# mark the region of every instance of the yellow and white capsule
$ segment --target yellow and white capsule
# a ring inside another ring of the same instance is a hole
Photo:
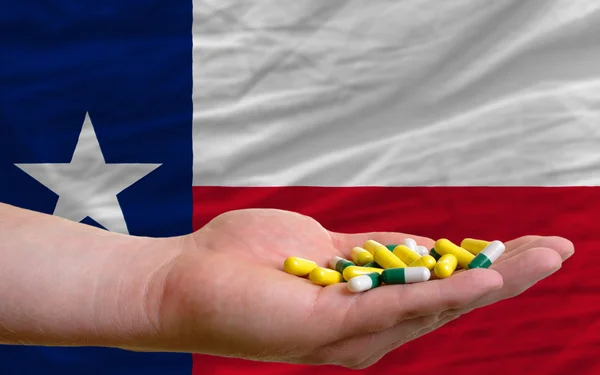
[[[447,239],[440,239],[434,243],[434,249],[436,253],[442,256],[447,254],[451,254],[455,256],[458,262],[459,266],[466,269],[469,263],[473,260],[475,256],[466,250],[456,245]]]
[[[478,254],[491,243],[487,241],[469,238],[464,238],[466,239],[463,239],[460,246],[471,253],[471,254],[476,255]]]
[[[319,266],[315,262],[301,258],[297,257],[288,257],[284,262],[283,268],[285,272],[293,275],[302,277],[308,275],[314,269]]]
[[[408,247],[404,245],[399,245],[394,248],[393,253],[395,255],[403,262],[408,265],[409,264],[414,262],[420,258],[421,258],[421,256],[413,250]]]
[[[387,249],[384,245],[376,241],[372,240],[368,240],[363,244],[363,248],[369,252],[373,255],[374,255],[376,249],[382,247]]]
[[[325,286],[343,282],[342,274],[334,270],[326,268],[321,267],[317,267],[312,270],[309,275],[308,278],[314,283],[321,286]]]
[[[395,255],[385,247],[382,248],[378,247],[373,255],[374,257],[374,261],[378,264],[385,269],[390,268],[403,268],[408,266]]]
[[[439,278],[446,278],[452,275],[455,270],[456,270],[458,262],[456,257],[452,254],[445,254],[438,260],[434,268],[434,274]]]
[[[354,263],[359,266],[362,266],[372,261],[373,261],[373,256],[370,252],[365,249],[361,247],[354,247],[351,251],[351,258]]]
[[[370,273],[376,273],[381,274],[383,271],[383,269],[379,268],[362,267],[356,266],[348,266],[350,267],[346,267],[343,271],[343,276],[344,280],[348,281],[358,276],[363,275]]]
[[[424,255],[414,262],[408,265],[408,267],[424,267],[431,271],[433,270],[436,264],[436,262],[435,258],[430,255]]]

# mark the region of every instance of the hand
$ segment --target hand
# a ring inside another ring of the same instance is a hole
[[[287,211],[251,209],[230,212],[219,216],[194,234],[182,238],[183,251],[170,264],[163,284],[158,313],[158,325],[161,349],[202,353],[266,361],[312,364],[336,364],[351,368],[364,368],[374,363],[391,350],[431,331],[475,308],[517,295],[559,269],[563,260],[573,254],[573,245],[567,240],[556,237],[527,236],[508,242],[505,254],[489,269],[477,269],[459,272],[446,279],[416,284],[384,286],[359,294],[350,293],[345,283],[324,287],[314,285],[308,280],[282,272],[283,261],[291,255],[313,260],[324,267],[336,255],[348,258],[350,249],[371,238],[382,243],[399,243],[406,237],[412,237],[421,245],[431,247],[435,241],[426,238],[398,233],[341,234],[328,231],[311,218]]]

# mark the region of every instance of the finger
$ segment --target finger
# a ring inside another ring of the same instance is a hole
[[[402,321],[398,325],[382,331],[366,333],[337,341],[322,348],[318,351],[316,361],[319,362],[336,364],[348,367],[354,367],[374,357],[381,356],[386,352],[394,345],[398,346],[414,339],[427,329],[433,326],[440,321],[440,314],[435,314]]]
[[[518,248],[540,238],[542,236],[536,235],[527,235],[525,236],[519,237],[509,241],[505,242],[506,252],[510,252],[513,251]]]
[[[507,251],[496,261],[499,263],[516,256],[532,248],[542,247],[551,249],[558,253],[563,261],[569,258],[574,252],[574,246],[572,242],[564,238],[555,236],[547,236],[545,237],[539,237],[510,250],[509,249],[510,244],[506,243]]]
[[[460,310],[463,312],[469,309],[477,308],[519,295],[539,281],[549,276],[561,268],[562,260],[561,255],[552,249],[540,247],[528,249],[524,252],[502,262],[494,264],[492,268],[503,276],[504,283],[503,287],[466,305]],[[463,273],[468,274],[471,270]]]
[[[426,246],[428,248],[433,247],[434,241],[430,238],[409,234],[390,232],[374,232],[354,234],[350,234],[331,232],[330,233],[334,246],[344,253],[349,253],[352,248],[357,246],[361,246],[368,240],[374,240],[384,245],[391,244],[399,244],[406,238],[411,238],[415,240],[418,245]]]
[[[346,311],[339,337],[344,338],[363,333],[375,332],[395,326],[401,321],[413,318],[440,313],[446,310],[460,308],[492,292],[501,288],[503,284],[502,277],[495,271],[487,269],[475,269],[445,279],[405,285],[385,285],[353,297],[349,295],[347,302]]]
[[[399,339],[401,332],[398,332],[402,329],[399,325],[383,332],[382,331],[380,336],[373,338],[378,343],[388,343],[380,349],[375,351],[369,356],[352,368],[362,369],[373,365],[390,352],[409,342],[417,339],[440,328],[446,324],[459,318],[462,314],[454,313],[447,314],[441,314],[437,321],[431,325],[423,326],[417,331],[407,340]],[[362,347],[363,343],[357,342],[357,347]]]

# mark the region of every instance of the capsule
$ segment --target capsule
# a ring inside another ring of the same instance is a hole
[[[320,267],[318,267],[313,269],[310,273],[308,278],[314,283],[321,286],[325,286],[343,282],[342,274],[337,271],[331,269]]]
[[[441,255],[436,252],[435,248],[431,248],[429,252],[430,257],[431,255],[437,262],[441,257]]]
[[[452,254],[445,254],[438,260],[434,268],[434,274],[439,278],[446,278],[452,275],[457,268],[458,262],[457,258]]]
[[[490,244],[490,242],[482,240],[479,240],[470,238],[466,238],[464,239],[463,239],[460,246],[471,253],[471,254],[476,255],[480,253],[484,248]]]
[[[463,268],[467,268],[468,264],[474,259],[474,255],[462,248],[456,245],[447,239],[439,239],[434,245],[435,251],[440,255],[452,254],[456,257],[459,266]]]
[[[314,269],[319,266],[315,262],[301,258],[297,257],[288,257],[284,262],[283,268],[285,272],[293,275],[302,277],[308,275]]]
[[[381,269],[382,267],[374,261],[372,261],[368,263],[363,265],[363,267],[376,268],[377,268]]]
[[[393,251],[396,246],[398,246],[398,244],[388,244],[384,246],[390,251]]]
[[[374,260],[372,254],[363,248],[359,247],[354,247],[351,251],[351,258],[354,263],[359,266],[362,266]]]
[[[342,273],[345,268],[351,266],[355,266],[355,264],[354,263],[343,258],[338,256],[334,256],[330,261],[329,264],[330,268]]]
[[[374,260],[385,269],[390,268],[402,268],[408,266],[404,263],[398,257],[388,250],[384,248],[377,248],[374,254]]]
[[[427,247],[423,246],[417,246],[417,253],[422,256],[429,255],[429,249]]]
[[[369,240],[365,242],[362,247],[365,249],[373,255],[374,255],[375,251],[378,247],[381,247],[386,248],[384,245],[376,241],[373,240]]]
[[[495,260],[496,261],[505,250],[505,245],[500,241],[496,240],[491,242],[480,252],[475,257],[468,265],[467,269],[478,268],[489,268]]]
[[[409,264],[414,262],[420,258],[421,256],[411,249],[404,245],[399,245],[393,250],[393,254],[397,256],[401,261],[408,265]]]
[[[381,285],[380,274],[378,273],[369,273],[352,278],[348,283],[348,289],[352,292],[361,292],[366,291],[372,289]]]
[[[392,268],[384,270],[381,275],[381,282],[388,285],[399,284],[407,284],[412,283],[423,282],[429,280],[431,276],[431,272],[427,268],[423,267],[415,267],[413,268]]]
[[[366,274],[371,273],[376,273],[380,274],[384,271],[380,268],[372,268],[355,266],[351,266],[346,268],[345,268],[343,272],[343,279],[347,281],[348,281],[355,277]]]
[[[403,245],[416,252],[418,247],[416,242],[414,239],[410,238],[406,238],[402,241],[402,245]]]
[[[414,262],[409,264],[408,267],[425,267],[431,271],[433,270],[436,264],[436,261],[432,256],[428,255],[424,255],[418,259]]]

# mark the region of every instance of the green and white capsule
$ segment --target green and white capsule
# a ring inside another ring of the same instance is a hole
[[[417,253],[422,256],[429,255],[429,249],[427,247],[419,245],[416,250]]]
[[[416,252],[417,250],[417,244],[415,240],[411,238],[406,238],[402,241],[402,245],[403,245]]]
[[[433,248],[431,248],[429,252],[429,256],[430,254],[437,262],[441,257],[441,255]]]
[[[379,274],[375,272],[370,273],[354,277],[348,281],[348,287],[349,291],[354,292],[361,292],[366,291],[372,289],[381,285],[381,280]]]
[[[351,266],[355,266],[357,265],[350,261],[338,256],[336,256],[331,259],[329,264],[330,268],[335,270],[340,273],[343,273],[343,270],[347,267]]]
[[[480,253],[476,255],[474,259],[468,264],[467,269],[480,268],[489,268],[495,260],[496,260],[500,257],[505,250],[505,245],[500,241],[496,240],[489,243]]]
[[[425,267],[409,267],[405,268],[395,268],[385,269],[382,273],[380,277],[382,283],[390,285],[397,284],[405,284],[423,282],[429,280],[431,276],[431,272]]]
[[[364,264],[363,267],[374,268],[384,268],[382,267],[374,261],[371,261],[371,262]]]
[[[423,246],[418,246],[415,240],[411,238],[407,238],[403,240],[401,245],[402,245],[411,250],[420,256],[426,255],[430,254],[427,248]],[[424,254],[422,249],[426,250],[425,251]],[[409,261],[408,263],[413,263]]]

